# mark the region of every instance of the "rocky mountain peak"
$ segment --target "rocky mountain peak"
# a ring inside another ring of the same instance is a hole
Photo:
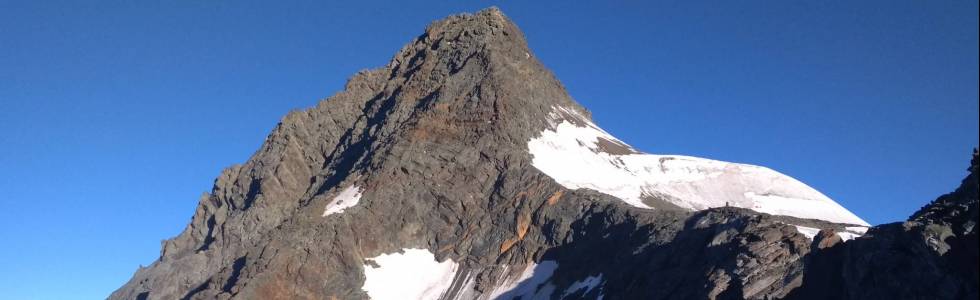
[[[514,109],[528,113],[504,111],[497,112],[497,116],[529,116],[533,113],[540,113],[538,107],[546,107],[543,111],[550,112],[552,105],[564,105],[585,111],[569,97],[560,83],[533,55],[520,29],[497,8],[488,8],[474,14],[464,14],[456,15],[434,22],[427,27],[424,33],[402,48],[382,71],[387,75],[387,86],[417,88],[424,96],[437,97],[436,102],[473,101],[496,105],[500,109]],[[425,92],[441,92],[435,96]],[[534,116],[543,119],[546,114]],[[484,89],[496,93],[483,93]]]
[[[573,107],[588,115],[568,95],[551,73],[530,52],[520,30],[496,8],[472,14],[457,15],[432,23],[423,34],[401,49],[386,67],[359,72],[348,81],[344,90],[306,110],[292,112],[282,119],[260,148],[246,163],[228,168],[218,177],[211,192],[203,196],[190,224],[179,236],[164,242],[159,261],[139,271],[127,286],[113,294],[113,298],[202,298],[219,297],[303,298],[307,295],[337,295],[341,298],[363,298],[363,265],[372,257],[419,248],[441,262],[452,261],[454,266],[483,279],[468,293],[489,294],[511,261],[524,265],[535,260],[535,253],[522,247],[521,240],[541,235],[530,233],[533,211],[545,200],[556,203],[562,196],[561,187],[532,168],[526,142],[549,126],[549,116],[556,106]],[[325,284],[307,286],[291,276],[307,277]],[[302,264],[298,270],[288,266]]]
[[[497,8],[493,7],[471,14],[459,14],[435,21],[426,27],[424,34],[418,37],[397,55],[393,62],[400,62],[399,58],[411,55],[404,50],[413,48],[412,44],[421,44],[432,50],[443,48],[443,53],[451,53],[452,57],[457,53],[487,55],[492,52],[498,52],[502,55],[513,54],[527,58],[530,52],[523,34],[519,28]]]
[[[472,14],[459,14],[430,24],[424,33],[407,44],[384,67],[360,72],[350,79],[343,90],[308,109],[286,115],[248,162],[225,169],[201,200],[186,230],[163,243],[160,258],[149,267],[139,269],[129,282],[109,297],[113,299],[542,299],[772,298],[785,296],[802,284],[805,260],[817,235],[819,251],[833,251],[867,230],[868,224],[819,192],[798,181],[768,168],[685,156],[644,154],[600,128],[531,52],[521,31],[499,9],[491,8]]]

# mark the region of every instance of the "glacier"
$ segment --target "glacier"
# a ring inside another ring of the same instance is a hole
[[[648,154],[639,152],[594,124],[580,112],[564,107],[555,107],[548,120],[551,126],[527,143],[533,166],[569,189],[587,188],[613,196],[635,207],[653,209],[647,200],[652,199],[666,202],[688,210],[700,210],[716,207],[730,206],[745,208],[764,213],[869,227],[868,223],[817,190],[791,177],[765,167],[688,156]]]

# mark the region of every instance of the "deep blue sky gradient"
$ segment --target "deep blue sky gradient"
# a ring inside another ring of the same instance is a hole
[[[128,279],[140,264],[149,265],[159,254],[160,241],[178,234],[190,219],[200,194],[207,192],[222,168],[245,161],[287,111],[308,107],[342,89],[345,80],[358,70],[383,66],[400,47],[422,32],[429,21],[498,4],[524,31],[536,56],[554,71],[573,97],[593,111],[597,124],[646,152],[691,155],[767,166],[805,181],[873,224],[902,220],[922,205],[957,186],[967,167],[971,149],[978,144],[978,1],[726,1],[692,4],[700,1],[559,3],[442,1],[431,3],[400,1],[356,5],[321,1],[285,1],[275,4],[244,1],[80,1],[0,1],[0,299],[102,299]]]

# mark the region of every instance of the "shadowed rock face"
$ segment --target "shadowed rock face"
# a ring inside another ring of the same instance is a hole
[[[978,265],[978,243],[976,226],[978,222],[978,157],[975,149],[969,174],[954,192],[941,196],[912,215],[907,221],[881,225],[872,228],[863,237],[844,243],[838,241],[822,242],[824,248],[815,251],[807,259],[807,270],[802,288],[794,291],[790,298],[803,299],[978,299]],[[819,236],[816,240],[821,241],[826,236]]]
[[[534,58],[519,29],[495,8],[468,15],[457,15],[431,24],[424,33],[404,47],[385,67],[356,73],[343,90],[312,108],[287,114],[249,161],[222,171],[210,193],[203,195],[189,225],[180,235],[163,243],[159,260],[140,270],[109,299],[367,299],[365,268],[387,268],[377,257],[423,248],[439,263],[451,262],[450,283],[435,293],[442,299],[488,299],[492,296],[563,299],[775,298],[796,295],[799,290],[826,286],[835,289],[833,295],[851,295],[851,281],[832,280],[827,283],[810,280],[812,272],[848,279],[861,274],[852,264],[875,262],[875,257],[858,257],[893,242],[877,237],[898,229],[887,226],[871,230],[870,237],[840,244],[821,243],[819,250],[791,224],[839,230],[845,225],[762,214],[739,208],[717,208],[694,212],[674,207],[661,207],[651,198],[652,209],[635,208],[612,196],[586,189],[568,190],[532,166],[526,143],[547,128],[555,106],[574,110],[589,119],[588,112],[573,101],[552,74]],[[952,200],[930,205],[910,221],[942,238],[951,234],[927,224],[952,224],[954,236],[976,223],[976,180],[973,174],[972,217],[955,214],[965,207]],[[952,261],[977,257],[975,229],[971,226],[973,249],[947,239],[926,239]],[[610,141],[603,148],[623,155],[634,152],[630,147]],[[825,269],[807,266],[823,260],[833,262]],[[974,276],[974,294],[976,269],[962,268],[956,272]]]

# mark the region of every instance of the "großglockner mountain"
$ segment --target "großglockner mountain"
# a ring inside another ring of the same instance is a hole
[[[598,127],[585,109],[571,99],[559,81],[534,56],[519,29],[496,8],[437,21],[397,53],[385,67],[356,73],[340,92],[309,109],[287,114],[248,162],[227,168],[218,176],[210,193],[203,195],[189,225],[178,236],[163,242],[159,260],[141,269],[109,299],[714,299],[819,298],[860,299],[894,297],[957,299],[977,296],[977,156],[961,189],[930,204],[906,222],[873,227],[813,188],[768,168],[693,157],[642,153]]]

